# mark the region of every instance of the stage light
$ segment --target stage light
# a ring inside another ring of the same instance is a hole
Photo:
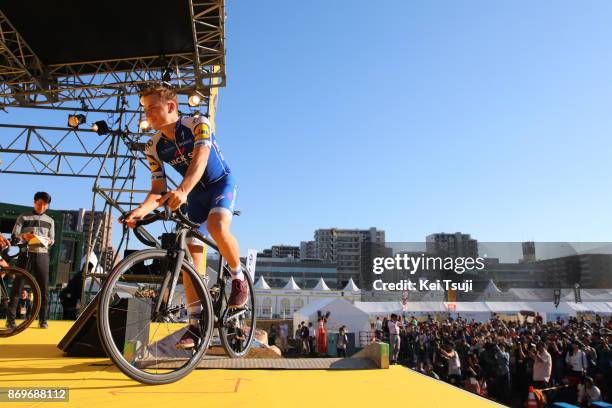
[[[189,96],[188,101],[189,106],[194,107],[198,106],[200,103],[202,99],[202,95],[199,91],[195,91]]]
[[[149,128],[149,124],[147,120],[145,119],[141,119],[139,123],[139,128],[142,130],[147,130]]]
[[[86,116],[82,114],[76,114],[74,115],[69,115],[68,118],[68,126],[75,129],[78,128],[80,124],[82,124],[86,122]]]
[[[93,130],[99,135],[104,135],[108,133],[109,133],[110,129],[108,125],[105,121],[96,121],[92,126],[92,130]]]

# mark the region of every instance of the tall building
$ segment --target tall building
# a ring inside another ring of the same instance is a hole
[[[317,258],[316,249],[316,245],[315,241],[302,241],[300,244],[300,258],[303,259],[310,259]]]
[[[87,211],[82,208],[78,210],[63,211],[65,228],[70,230],[83,232],[85,243],[84,253],[88,252],[88,242],[90,231],[98,232],[97,238],[94,248],[94,252],[98,254],[105,252],[111,246],[112,240],[112,226],[114,221],[114,217],[105,212],[98,211],[94,212],[92,217],[92,211]],[[92,235],[92,243],[96,237]],[[93,226],[92,224],[93,217]]]
[[[343,229],[332,228],[328,229],[319,229],[315,231],[315,251],[318,258],[331,262],[337,263],[338,279],[337,286],[344,287],[352,277],[357,286],[361,286],[361,275],[364,264],[370,263],[367,257],[379,252],[379,250],[362,252],[364,244],[380,246],[384,247],[385,239],[385,232],[375,228],[371,228],[366,230],[352,229]]]
[[[282,245],[277,245],[271,247],[272,253],[272,257],[277,258],[287,258],[285,257],[300,258],[300,248],[296,246]]]
[[[546,271],[547,286],[553,288],[572,288],[577,283],[583,288],[591,288],[595,289],[612,287],[612,255],[606,254],[581,254],[537,261],[537,265],[543,265]]]
[[[476,239],[472,239],[469,234],[462,234],[460,231],[453,234],[439,233],[431,234],[426,237],[426,248],[428,253],[432,255],[444,257],[450,257],[454,258],[459,257],[467,257],[478,258],[478,243]]]
[[[300,258],[300,248],[296,246],[282,245],[275,245],[269,249],[265,249],[260,253],[258,253],[258,256],[269,258],[269,257],[278,258],[288,258],[286,257],[295,258]]]
[[[522,245],[522,249],[523,257],[521,261],[521,262],[525,263],[534,262],[536,261],[536,257],[535,242],[531,241],[527,242],[523,242]]]

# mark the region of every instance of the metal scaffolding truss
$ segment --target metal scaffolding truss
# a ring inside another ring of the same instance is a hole
[[[0,124],[0,130],[5,134],[9,131],[14,131],[14,137],[0,139],[0,150],[3,154],[0,169],[1,173],[58,176],[115,179],[134,178],[133,174],[115,173],[106,159],[124,159],[137,160],[142,159],[135,148],[140,135],[125,131],[115,131],[106,135],[98,135],[92,130],[79,130],[68,128],[44,126],[18,125]]]
[[[136,94],[145,86],[152,83],[166,82],[175,87],[178,92],[188,92],[196,89],[207,95],[206,89],[224,86],[226,78],[225,69],[224,27],[225,14],[224,0],[187,1],[191,20],[192,48],[181,52],[156,55],[137,55],[119,58],[108,58],[58,63],[47,63],[39,57],[4,12],[0,9],[0,106],[30,106],[44,104],[55,104],[64,102]]]
[[[16,2],[4,1],[0,6],[0,173],[88,178],[93,179],[91,211],[103,211],[106,223],[95,228],[92,216],[87,240],[88,258],[104,239],[116,215],[132,209],[142,200],[145,190],[138,190],[135,183],[136,175],[148,172],[148,164],[144,155],[144,145],[150,135],[141,131],[138,125],[143,115],[135,96],[146,86],[164,83],[173,87],[179,95],[180,110],[196,112],[214,118],[217,88],[226,84],[224,32],[225,12],[224,0],[177,0],[170,5],[162,0],[108,0],[95,14],[108,31],[101,34],[91,22],[86,3],[79,0],[64,0],[60,2],[37,2],[33,0]],[[46,124],[11,124],[2,119],[19,110],[31,110],[34,118],[40,118],[39,112],[52,111],[45,118]],[[77,129],[65,126],[69,114],[84,114],[88,123],[105,119],[110,129],[101,136],[85,123]],[[162,8],[172,15],[173,24],[153,24],[150,35],[139,36],[142,25],[134,23],[134,15],[145,21],[154,19]],[[104,267],[114,262],[122,249],[128,247],[129,234],[124,234],[117,248],[103,248],[97,255]],[[203,98],[198,108],[186,108],[188,95],[197,90]],[[84,278],[109,272],[104,269],[85,273]],[[65,37],[53,38],[55,32],[60,32]],[[106,44],[96,43],[95,38],[102,38]],[[169,187],[176,186],[175,180],[169,179]],[[68,27],[67,21],[80,26]],[[68,44],[73,39],[76,45]]]

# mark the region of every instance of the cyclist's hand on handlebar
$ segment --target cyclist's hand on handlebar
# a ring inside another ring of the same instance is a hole
[[[172,211],[174,211],[182,205],[187,202],[187,192],[180,189],[176,189],[168,192],[161,197],[158,201],[160,206],[166,204],[169,206]]]
[[[124,224],[125,224],[130,228],[135,228],[136,226],[136,221],[137,221],[143,218],[147,214],[139,207],[128,213],[127,214],[123,219],[123,217],[119,219],[119,223]]]

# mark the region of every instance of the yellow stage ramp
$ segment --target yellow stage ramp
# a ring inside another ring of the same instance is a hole
[[[0,339],[0,387],[22,388],[27,387],[69,387],[69,402],[39,403],[34,402],[0,403],[1,407],[60,407],[65,406],[91,408],[123,407],[127,408],[158,407],[179,408],[181,403],[199,407],[285,407],[299,405],[304,401],[318,406],[369,407],[396,405],[414,408],[495,407],[499,405],[399,366],[377,370],[228,370],[216,369],[196,370],[180,382],[162,386],[145,386],[129,379],[111,365],[109,359],[83,358],[66,358],[56,346],[73,322],[50,321],[48,330],[33,327],[14,337]]]

